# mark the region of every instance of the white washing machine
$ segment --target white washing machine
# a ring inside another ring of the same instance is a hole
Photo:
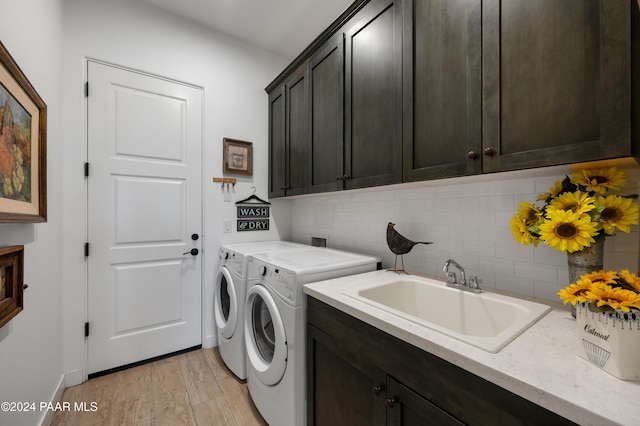
[[[306,302],[302,288],[303,284],[376,270],[380,268],[380,258],[325,248],[312,247],[305,249],[252,255],[249,260],[245,314],[245,335],[247,355],[247,382],[251,398],[265,420],[272,426],[298,426],[306,424],[305,352]]]
[[[291,250],[310,247],[307,245],[283,241],[260,242],[227,244],[220,247],[218,269],[216,276],[214,294],[214,311],[219,350],[222,358],[230,370],[239,378],[243,380],[247,378],[246,367],[246,354],[244,336],[244,311],[246,295],[247,266],[249,255],[253,253],[283,250]]]

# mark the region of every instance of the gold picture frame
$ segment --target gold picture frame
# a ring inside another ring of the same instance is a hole
[[[4,45],[0,41],[0,223],[15,222],[47,222],[47,185],[46,150],[47,106],[30,83]]]
[[[227,138],[223,138],[223,172],[226,173],[252,176],[253,172],[253,150],[252,143],[244,141]]]
[[[23,310],[24,304],[23,292],[24,288],[24,246],[20,246],[0,247],[0,328],[6,324]]]

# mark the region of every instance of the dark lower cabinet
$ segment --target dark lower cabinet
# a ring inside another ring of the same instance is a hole
[[[372,426],[379,425],[385,425],[385,396],[386,376],[384,371],[366,362],[360,357],[313,327],[309,327],[308,332],[312,362],[309,366],[308,375],[313,386],[309,388],[308,399],[308,424],[327,425]]]
[[[387,424],[392,426],[409,425],[459,426],[464,424],[411,389],[389,376],[386,382],[387,383],[385,404],[387,409]]]
[[[308,297],[307,312],[307,425],[460,425],[569,425],[574,423],[429,353],[415,347],[313,298]]]

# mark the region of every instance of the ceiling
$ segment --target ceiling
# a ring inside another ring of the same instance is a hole
[[[179,0],[140,0],[175,14],[189,19],[291,59],[298,55],[351,4],[354,0]]]

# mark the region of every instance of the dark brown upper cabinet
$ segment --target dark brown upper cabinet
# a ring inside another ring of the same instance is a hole
[[[311,156],[310,181],[310,192],[334,191],[343,189],[344,163],[344,43],[343,34],[339,32],[324,44],[309,60],[310,120]]]
[[[454,2],[446,0],[406,0],[404,17],[403,94],[403,173],[405,181],[411,181],[473,174],[482,172],[480,157],[482,147],[482,4],[481,0]]]
[[[626,157],[640,157],[640,86],[631,82],[640,80],[640,12],[637,0],[468,0],[461,2],[442,0],[357,0],[267,87],[270,109],[270,197],[357,188],[397,183]]]
[[[286,139],[285,133],[286,127],[286,115],[285,86],[283,85],[269,92],[269,171],[269,198],[281,197],[286,195],[286,166],[287,162]]]
[[[353,24],[345,31],[345,55],[346,59],[345,74],[346,103],[345,120],[345,188],[349,189],[402,182],[402,2],[398,0],[372,0],[352,20]]]
[[[492,172],[629,156],[633,155],[631,141],[631,11],[638,8],[637,1],[585,0],[542,0],[534,2],[523,0],[485,0],[482,5],[483,105],[483,171]]]
[[[309,184],[307,171],[309,158],[307,69],[303,68],[293,75],[280,87],[269,94],[270,117],[269,124],[269,197],[275,197],[303,194],[308,191]]]

